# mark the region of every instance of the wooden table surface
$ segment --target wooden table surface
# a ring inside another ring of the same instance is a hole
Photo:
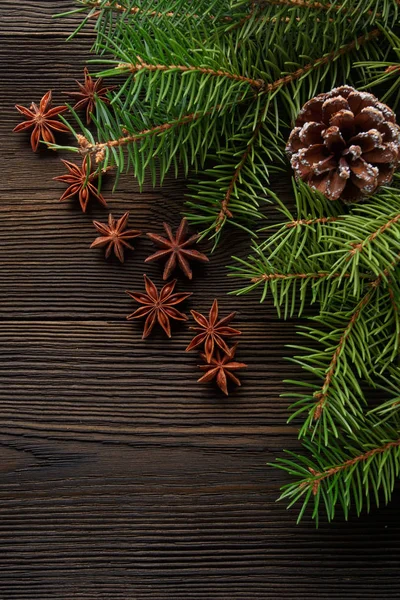
[[[238,309],[237,325],[244,331],[238,357],[250,366],[243,376],[243,387],[226,400],[211,386],[196,384],[198,356],[183,353],[191,335],[187,328],[178,328],[171,342],[159,334],[142,342],[139,323],[128,323],[124,317],[135,308],[124,290],[141,289],[143,271],[161,283],[159,266],[142,264],[153,247],[143,237],[124,265],[104,260],[102,252],[88,248],[95,235],[92,218],[104,219],[108,212],[96,206],[84,216],[75,201],[57,202],[65,187],[51,178],[64,172],[59,155],[48,151],[32,154],[27,135],[10,133],[19,120],[14,103],[28,105],[53,88],[56,104],[66,99],[60,92],[74,89],[73,78],[80,78],[93,39],[87,30],[71,43],[64,40],[73,28],[73,19],[54,20],[51,15],[72,6],[72,0],[0,0],[1,107],[0,302],[0,599],[53,600],[87,599],[162,600],[361,599],[400,598],[399,567],[399,487],[390,505],[346,524],[341,518],[316,530],[308,514],[298,527],[296,511],[274,502],[286,475],[266,465],[286,448],[297,448],[296,429],[286,425],[287,401],[278,396],[285,390],[281,379],[299,374],[283,357],[288,354],[285,344],[295,341],[295,322],[279,322],[270,303],[259,305],[257,295],[240,298],[225,295],[236,284],[225,276],[231,252],[245,253],[247,240],[231,232],[205,268],[197,268],[192,286],[180,279],[179,289],[194,291],[188,307],[207,311],[214,296],[219,297],[222,313]],[[133,179],[126,177],[113,197],[110,182],[104,188],[111,210],[119,215],[129,208],[133,227],[159,233],[163,219],[177,225],[185,191],[184,181],[169,180],[161,191],[147,186],[141,195]]]

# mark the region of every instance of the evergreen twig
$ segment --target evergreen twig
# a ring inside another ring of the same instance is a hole
[[[275,191],[272,175],[286,168],[285,138],[305,101],[338,85],[384,86],[384,97],[399,103],[400,39],[397,34],[399,3],[394,0],[259,0],[199,0],[195,4],[180,0],[82,0],[76,12],[87,12],[79,30],[89,19],[97,35],[94,47],[106,69],[98,75],[105,77],[119,76],[120,88],[109,95],[110,105],[98,100],[93,121],[97,129],[96,138],[77,118],[78,130],[73,129],[82,155],[94,155],[101,169],[115,169],[116,176],[129,168],[142,186],[148,172],[154,185],[172,170],[193,176],[187,204],[190,220],[217,243],[226,224],[233,224],[252,234],[252,250],[247,258],[237,257],[230,274],[246,282],[239,294],[258,291],[262,303],[269,295],[280,316],[287,318],[300,314],[311,304],[320,310],[298,331],[311,346],[294,346],[297,353],[292,359],[311,379],[292,382],[287,396],[295,398],[290,419],[298,423],[305,454],[292,454],[290,459],[278,459],[278,466],[295,478],[283,488],[282,496],[290,505],[301,500],[300,519],[311,502],[313,517],[317,520],[322,506],[331,520],[339,503],[346,517],[353,502],[358,515],[365,503],[368,509],[371,495],[378,504],[380,488],[387,502],[400,468],[400,369],[397,362],[400,349],[400,177],[359,206],[331,202],[301,182],[293,182],[294,207],[287,206]],[[266,201],[273,204],[281,216],[280,222],[265,226],[261,205]],[[375,408],[368,405],[368,389],[372,387],[383,394]],[[255,231],[257,219],[263,226]]]

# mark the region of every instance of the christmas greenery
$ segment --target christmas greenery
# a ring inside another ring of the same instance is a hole
[[[313,96],[345,83],[366,91],[376,84],[383,100],[395,107],[399,103],[400,40],[398,36],[399,4],[396,0],[269,0],[265,1],[203,0],[81,0],[74,12],[83,13],[82,26],[94,27],[96,37],[93,49],[104,68],[98,75],[119,83],[119,88],[108,93],[109,104],[97,97],[94,117],[95,135],[75,115],[78,126],[70,125],[79,145],[70,149],[90,157],[100,170],[131,171],[141,186],[148,172],[156,186],[181,167],[192,178],[186,216],[217,244],[227,224],[245,228],[253,239],[249,258],[236,258],[230,274],[247,282],[238,293],[259,292],[262,303],[269,296],[284,319],[307,311],[308,325],[298,328],[304,344],[294,346],[293,361],[305,371],[303,380],[289,382],[289,396],[295,398],[290,418],[298,424],[305,453],[279,459],[277,465],[294,478],[283,490],[281,498],[301,504],[300,517],[309,504],[316,520],[323,508],[331,520],[339,504],[346,517],[354,505],[357,514],[371,502],[389,501],[400,466],[400,370],[398,364],[400,325],[400,177],[360,204],[333,203],[303,183],[293,181],[293,204],[287,206],[274,190],[275,173],[289,173],[284,144],[302,105]],[[264,225],[266,203],[274,204],[273,224]]]

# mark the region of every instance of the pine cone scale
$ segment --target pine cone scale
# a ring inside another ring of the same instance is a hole
[[[338,126],[332,126],[322,131],[322,136],[326,146],[329,151],[335,153],[339,152],[344,150],[346,146],[346,143]]]
[[[350,176],[350,172],[347,163],[342,159],[341,159],[343,163],[334,173],[329,182],[330,186],[330,196],[336,197],[340,197],[345,187]]]
[[[346,99],[341,96],[336,96],[338,97],[328,98],[322,105],[322,119],[324,123],[330,123],[331,119],[338,113],[342,111],[351,112],[350,107]]]
[[[377,147],[374,149],[364,154],[364,157],[366,161],[379,164],[382,163],[389,163],[394,161],[397,156],[397,152],[395,148],[390,145],[386,146],[386,147],[382,145]]]
[[[331,126],[335,126],[339,128],[345,138],[354,135],[355,129],[355,123],[354,114],[351,110],[342,109],[330,117],[329,124]]]
[[[355,202],[375,192],[379,185],[390,182],[400,158],[400,129],[390,108],[380,102],[371,94],[357,91],[349,86],[342,86],[308,101],[301,110],[289,138],[286,149],[291,158],[291,163],[297,177],[303,180],[332,200],[341,199],[345,201]]]
[[[365,130],[369,130],[374,128],[378,128],[385,120],[382,112],[375,108],[371,107],[365,107],[354,119],[354,125],[359,129]]]
[[[378,185],[385,185],[390,183],[392,179],[393,174],[391,168],[386,165],[382,165],[378,176]]]
[[[299,128],[299,139],[302,144],[307,146],[320,143],[321,136],[325,128],[324,124],[315,122],[311,122],[306,124],[301,128]]]
[[[361,190],[365,189],[366,193],[371,193],[377,186],[377,177],[379,173],[379,169],[376,167],[371,166],[371,165],[361,158],[360,158],[355,161],[353,161],[350,167],[351,173],[351,180],[354,185]]]
[[[349,144],[356,145],[360,147],[363,153],[369,152],[375,148],[375,147],[382,146],[383,140],[382,134],[376,129],[371,129],[366,132],[361,132],[354,136],[349,140]]]

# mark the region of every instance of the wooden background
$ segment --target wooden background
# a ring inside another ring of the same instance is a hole
[[[294,322],[279,322],[270,304],[259,305],[256,296],[239,299],[225,295],[235,284],[225,276],[230,253],[244,253],[247,243],[239,244],[236,232],[228,238],[206,268],[198,269],[192,286],[180,279],[179,288],[195,292],[187,308],[208,309],[215,293],[223,311],[240,310],[236,323],[244,332],[238,357],[250,365],[243,377],[243,388],[226,400],[210,386],[198,386],[197,355],[183,353],[191,335],[187,328],[178,328],[171,342],[158,334],[142,343],[139,324],[124,321],[134,307],[124,290],[141,289],[143,271],[160,282],[160,267],[142,265],[153,246],[144,238],[137,241],[137,251],[122,265],[104,259],[101,251],[87,249],[95,235],[91,220],[106,217],[106,211],[97,206],[84,216],[75,201],[57,202],[65,186],[51,179],[65,171],[58,156],[48,151],[32,154],[27,135],[10,133],[19,120],[13,105],[37,101],[51,87],[57,104],[63,101],[62,91],[74,89],[73,78],[81,78],[91,41],[89,31],[67,44],[64,37],[73,30],[73,19],[53,20],[52,15],[73,5],[69,0],[31,1],[0,0],[1,98],[0,307],[0,598],[5,600],[172,599],[355,599],[400,598],[398,488],[390,505],[346,524],[339,518],[331,526],[323,521],[317,532],[308,516],[296,527],[296,513],[274,502],[285,475],[265,465],[285,449],[297,447],[295,428],[286,425],[287,403],[278,396],[283,390],[282,377],[295,375],[297,370],[283,359],[286,344],[294,341]],[[162,190],[147,189],[140,195],[133,180],[126,178],[113,198],[108,184],[105,193],[116,215],[130,209],[132,227],[159,233],[163,219],[178,224],[185,182],[169,181]]]

